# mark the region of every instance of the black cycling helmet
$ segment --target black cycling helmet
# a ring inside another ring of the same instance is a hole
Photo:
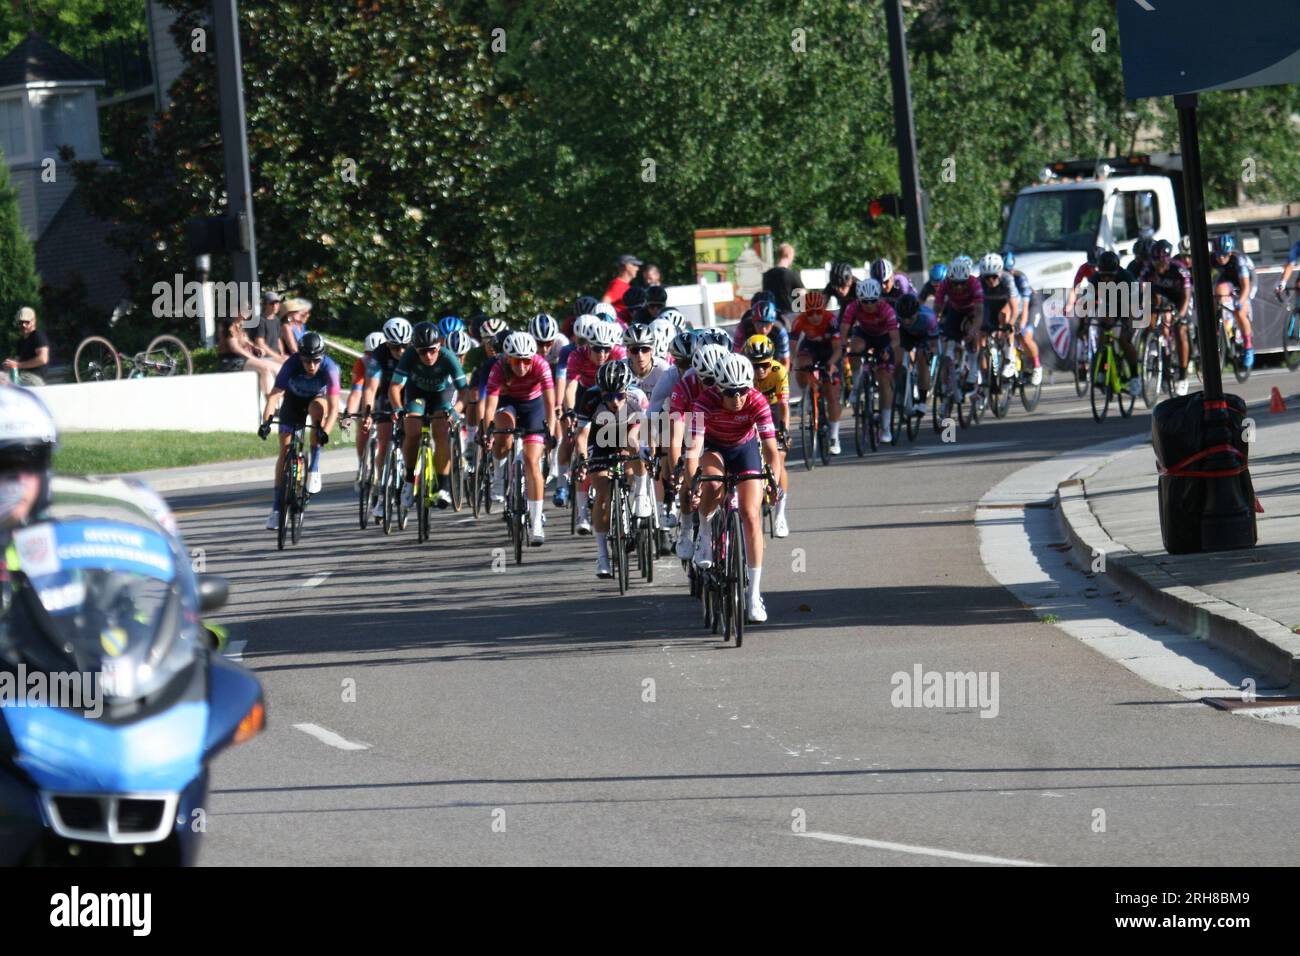
[[[442,334],[436,324],[430,321],[422,321],[414,327],[412,335],[412,345],[418,349],[427,349],[442,345]]]
[[[897,301],[894,307],[898,318],[903,319],[909,319],[917,315],[920,309],[920,302],[918,298],[915,294],[909,293],[900,297]]]
[[[1114,274],[1120,271],[1120,260],[1118,255],[1112,250],[1106,250],[1100,254],[1098,258],[1097,269],[1098,273],[1109,275]]]
[[[832,286],[838,288],[853,280],[852,264],[846,262],[836,262],[831,266],[830,273],[830,281]]]
[[[588,295],[582,295],[575,301],[574,310],[574,315],[581,315],[594,314],[598,301],[595,297]]]
[[[622,301],[623,306],[628,309],[636,309],[646,302],[647,297],[645,288],[637,286],[630,286],[624,293]]]
[[[315,332],[308,332],[303,335],[298,344],[298,351],[303,359],[320,359],[324,357],[326,350],[325,342],[322,336]]]
[[[1135,242],[1133,248],[1133,255],[1137,258],[1141,259],[1149,257],[1152,245],[1152,239],[1145,237],[1141,237]]]
[[[1150,251],[1150,258],[1156,262],[1166,262],[1171,259],[1174,251],[1172,243],[1167,240],[1162,239],[1154,243]]]
[[[1095,267],[1097,264],[1104,250],[1101,246],[1095,246],[1088,251],[1086,259],[1087,263]]]
[[[597,371],[596,383],[603,393],[610,394],[620,394],[626,392],[632,382],[633,374],[628,364],[620,359],[602,364]]]
[[[661,285],[648,286],[645,292],[645,301],[647,305],[653,305],[666,306],[668,297],[667,290]]]

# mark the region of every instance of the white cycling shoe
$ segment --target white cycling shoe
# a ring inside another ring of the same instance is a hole
[[[775,518],[774,525],[774,538],[786,538],[790,534],[787,519],[783,515]]]
[[[746,616],[748,622],[753,623],[762,623],[767,621],[768,617],[763,600],[760,596],[750,596],[749,605]]]
[[[600,579],[607,579],[612,577],[612,573],[608,557],[598,556],[596,577]]]
[[[307,490],[309,494],[317,494],[321,491],[322,483],[322,477],[320,471],[309,471],[307,483]]]
[[[541,521],[531,527],[529,540],[530,546],[536,547],[542,545],[545,540],[544,530]]]
[[[1189,387],[1188,380],[1184,378],[1175,382],[1174,389],[1174,394],[1179,397],[1187,396]]]
[[[838,437],[837,437],[830,440],[829,445],[829,451],[831,455],[840,455],[842,450],[840,442]]]
[[[1041,366],[1033,368],[1031,376],[1030,384],[1034,386],[1040,385],[1042,381],[1042,370]]]
[[[592,527],[589,515],[583,515],[578,519],[576,526],[577,533],[581,535],[592,535]]]
[[[711,551],[712,551],[712,542],[700,538],[696,540],[692,554],[692,562],[697,568],[706,569],[712,567],[713,563]]]
[[[266,530],[278,530],[280,513],[278,509],[272,509],[269,515],[265,526]]]
[[[654,506],[651,497],[647,494],[642,493],[634,496],[633,503],[633,507],[634,517],[641,519],[648,518],[652,516],[654,512]]]
[[[433,500],[434,506],[443,509],[449,507],[452,503],[450,492],[444,489],[438,491]]]
[[[881,444],[891,444],[893,440],[891,428],[887,425],[882,425],[881,434]]]

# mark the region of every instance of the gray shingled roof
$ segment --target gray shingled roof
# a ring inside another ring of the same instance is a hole
[[[37,33],[32,32],[13,49],[0,60],[0,89],[35,82],[103,82],[102,78],[90,69],[56,47]]]

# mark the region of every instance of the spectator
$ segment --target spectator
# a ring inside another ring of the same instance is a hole
[[[312,301],[302,298],[287,299],[282,305],[287,318],[281,330],[280,340],[283,352],[287,355],[296,353],[298,349],[298,342],[306,330],[306,324],[309,319],[312,306]]]
[[[247,333],[255,347],[260,350],[256,354],[277,365],[282,363],[286,357],[282,351],[280,343],[281,333],[281,322],[279,316],[282,300],[280,295],[273,291],[267,291],[263,296],[261,317],[256,324],[247,329]]]
[[[279,364],[264,357],[265,351],[247,335],[245,323],[252,313],[245,311],[235,318],[225,317],[218,320],[217,349],[220,372],[232,372],[244,370],[256,371],[260,376],[263,395],[268,395],[273,387]]]
[[[766,271],[762,277],[762,288],[771,294],[779,312],[783,315],[789,315],[795,311],[793,300],[794,291],[802,287],[800,276],[791,267],[795,257],[795,249],[790,243],[782,243],[778,249],[778,258],[776,266]]]
[[[6,359],[2,366],[17,384],[28,386],[44,386],[43,376],[49,363],[50,350],[48,337],[44,331],[37,328],[36,312],[31,307],[21,307],[14,318],[20,332],[15,357]]]
[[[662,279],[661,272],[658,266],[653,264],[646,264],[641,267],[636,284],[647,288],[662,284]]]
[[[623,303],[623,297],[643,262],[634,256],[625,254],[620,257],[617,264],[617,273],[605,291],[600,302],[611,304],[615,307],[619,319],[626,324],[631,318],[631,312]]]

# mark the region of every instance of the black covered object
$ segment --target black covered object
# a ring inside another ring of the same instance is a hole
[[[1243,428],[1247,405],[1238,395],[1226,395],[1221,403],[1207,403],[1203,392],[1163,400],[1152,412],[1152,438],[1160,475],[1158,485],[1159,513],[1164,548],[1172,554],[1227,550],[1255,546],[1257,539],[1254,492],[1248,469],[1248,449]]]

